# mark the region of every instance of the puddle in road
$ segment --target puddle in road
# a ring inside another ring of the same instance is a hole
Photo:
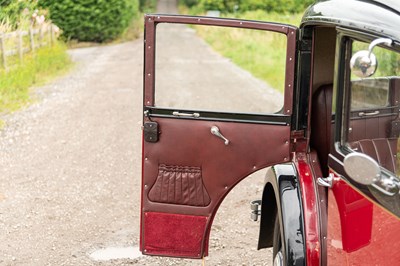
[[[134,247],[132,246],[130,247],[109,247],[104,249],[100,249],[95,251],[90,254],[90,257],[94,260],[101,261],[117,259],[134,259],[139,257],[143,254],[140,252],[138,247]]]

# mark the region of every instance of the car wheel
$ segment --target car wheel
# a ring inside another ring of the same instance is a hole
[[[275,220],[274,228],[273,243],[273,265],[276,266],[283,266],[283,260],[284,256],[282,248],[281,234],[280,229],[279,218],[277,213]]]

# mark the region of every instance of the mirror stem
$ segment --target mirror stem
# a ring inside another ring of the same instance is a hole
[[[370,58],[372,51],[375,46],[380,44],[384,44],[388,46],[391,46],[393,42],[391,39],[387,38],[378,38],[380,39],[376,39],[370,43],[369,48],[368,58]]]

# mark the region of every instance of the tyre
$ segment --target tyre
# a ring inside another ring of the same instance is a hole
[[[275,217],[274,231],[273,240],[273,265],[276,266],[283,266],[284,264],[284,256],[282,246],[281,233],[278,213]]]

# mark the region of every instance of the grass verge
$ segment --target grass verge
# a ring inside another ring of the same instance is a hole
[[[235,64],[251,73],[256,77],[264,81],[277,90],[283,92],[284,85],[286,54],[286,39],[285,35],[276,33],[254,30],[236,29],[220,27],[195,27],[199,36],[203,38],[213,49],[225,57],[233,61]],[[244,19],[284,23],[297,26],[301,20],[301,14],[286,14],[268,13],[261,10],[250,11],[240,14],[227,14],[226,17],[235,17]]]
[[[26,105],[31,101],[30,94],[30,87],[35,86],[39,86],[68,71],[71,67],[72,63],[66,51],[66,46],[61,43],[57,43],[51,47],[47,47],[37,50],[34,54],[30,54],[24,57],[22,64],[18,64],[10,69],[6,70],[0,68],[0,114],[11,112],[17,110]]]

